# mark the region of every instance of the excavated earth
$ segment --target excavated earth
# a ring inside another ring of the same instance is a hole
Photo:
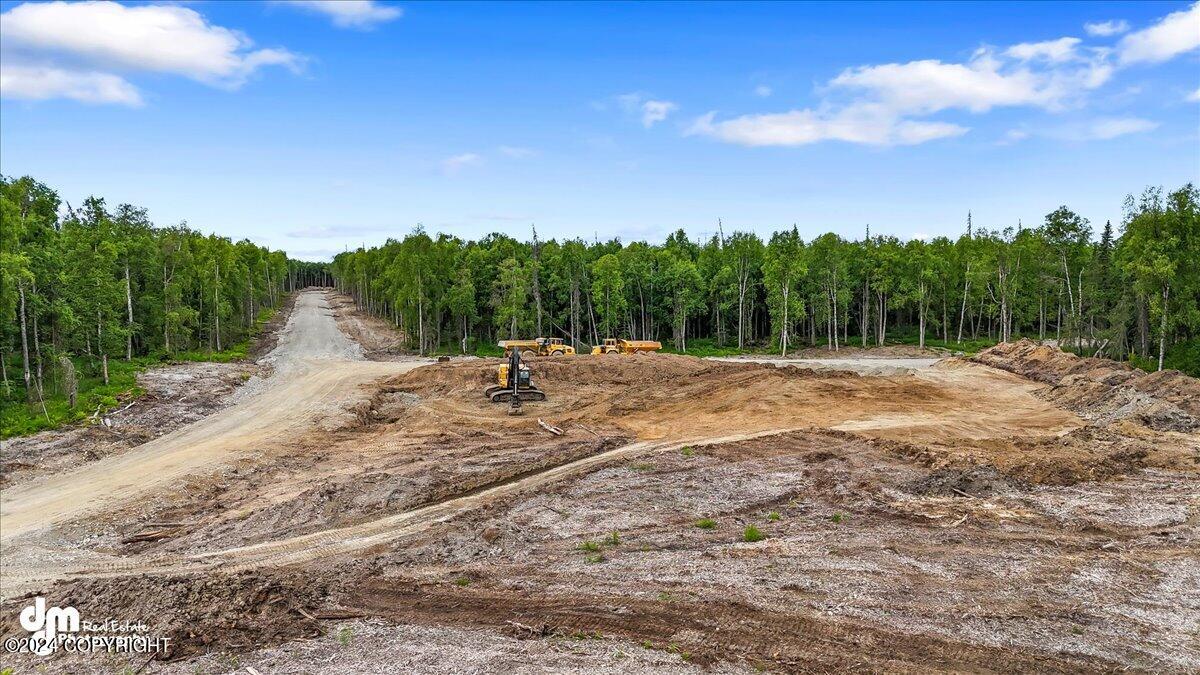
[[[667,355],[544,358],[531,363],[533,379],[549,396],[514,418],[481,395],[500,360],[472,358],[422,366],[371,381],[335,425],[319,425],[119,508],[103,517],[59,522],[34,539],[11,538],[7,546],[45,546],[41,572],[10,563],[0,631],[19,636],[15,613],[39,593],[88,617],[143,620],[174,644],[161,658],[5,655],[19,671],[44,665],[63,672],[111,672],[125,667],[146,672],[294,672],[683,671],[1142,671],[1193,672],[1200,668],[1200,435],[1196,430],[1198,381],[1176,373],[1143,374],[1110,362],[1082,359],[1022,342],[890,376]],[[345,298],[329,295],[327,305],[344,333],[373,332],[372,344],[389,344],[386,325],[364,319]],[[751,525],[763,538],[746,542]]]

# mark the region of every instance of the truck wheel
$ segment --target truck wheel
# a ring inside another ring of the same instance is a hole
[[[536,356],[536,352],[529,350],[524,350],[522,353],[522,359],[527,360],[532,360]]]

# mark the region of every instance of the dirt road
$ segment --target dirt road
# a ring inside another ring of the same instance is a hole
[[[186,476],[215,471],[239,459],[301,435],[326,419],[340,414],[357,399],[369,396],[361,386],[385,376],[401,373],[428,362],[424,360],[386,363],[364,361],[359,347],[347,339],[336,326],[323,291],[303,292],[276,348],[263,359],[275,368],[271,377],[251,379],[239,394],[240,404],[125,453],[5,491],[0,506],[0,541],[7,546],[16,538],[65,521],[109,510],[167,487]]]

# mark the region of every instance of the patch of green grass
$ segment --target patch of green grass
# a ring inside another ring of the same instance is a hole
[[[670,644],[666,651],[677,655],[685,662],[690,660],[690,653],[682,650],[675,644]]]
[[[781,515],[777,512],[770,512],[767,516],[768,521],[778,521],[781,519]]]
[[[467,587],[470,583],[470,579],[466,577],[458,577],[454,582],[457,586],[462,587]]]
[[[347,627],[342,627],[337,634],[337,640],[340,645],[344,647],[348,646],[352,643],[353,637],[353,632],[351,628]]]
[[[641,472],[646,471],[650,471],[654,469],[655,465],[651,463],[636,463],[629,466],[632,470]]]
[[[596,552],[601,550],[601,545],[594,541],[587,540],[582,542],[577,546],[577,550],[588,552]]]
[[[590,564],[596,564],[604,561],[605,559],[604,555],[599,553],[585,556],[585,563]]]
[[[674,600],[673,596],[668,592],[664,591],[659,593],[658,598],[659,602],[673,602]]]
[[[845,518],[840,512],[839,513],[835,513],[830,517],[831,523],[838,524],[842,523]]]
[[[620,544],[620,535],[617,530],[613,530],[605,539],[605,544],[613,546],[616,546]]]
[[[744,529],[743,536],[743,541],[752,543],[765,539],[765,535],[754,525],[749,525]]]
[[[685,457],[691,457],[695,455],[695,450],[690,446],[686,446],[681,449],[681,455]]]
[[[703,518],[698,520],[694,523],[695,527],[703,529],[713,529],[716,527],[716,523],[713,519],[709,518]]]

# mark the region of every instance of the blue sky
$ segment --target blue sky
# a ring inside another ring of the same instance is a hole
[[[960,233],[969,209],[977,226],[1033,225],[1062,203],[1094,221],[1119,220],[1122,197],[1152,184],[1171,188],[1200,179],[1200,3],[694,4],[474,4],[233,2],[154,4],[0,2],[0,173],[39,177],[76,205],[88,193],[145,206],[159,225],[179,222],[287,250],[299,258],[324,259],[346,248],[405,234],[416,224],[469,238],[497,230],[526,238],[533,223],[542,236],[660,240],[677,227],[705,237],[722,218],[726,230],[772,231],[796,222],[807,238],[829,230],[858,237],[865,227],[904,238]]]

